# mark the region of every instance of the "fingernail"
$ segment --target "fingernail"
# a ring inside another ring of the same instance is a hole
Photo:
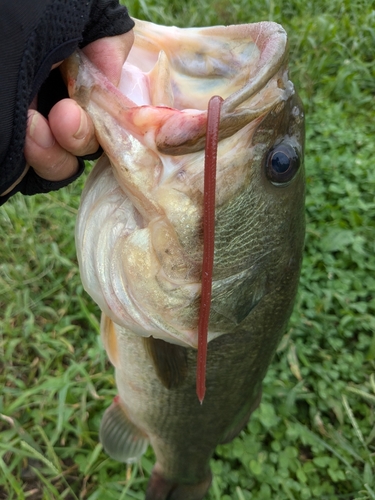
[[[79,140],[85,138],[87,134],[87,131],[88,125],[86,113],[84,111],[80,110],[81,112],[80,124],[78,129],[76,133],[74,134],[74,138]]]
[[[44,149],[48,149],[52,147],[55,143],[55,139],[50,129],[48,124],[40,114],[34,112],[29,125],[29,135],[37,145]]]

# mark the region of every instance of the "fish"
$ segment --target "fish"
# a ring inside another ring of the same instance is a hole
[[[76,249],[83,286],[102,311],[101,338],[115,372],[118,395],[104,413],[99,432],[100,441],[111,458],[124,463],[137,462],[150,444],[155,452],[156,460],[145,494],[146,500],[202,500],[209,489],[212,479],[210,461],[218,444],[228,443],[246,427],[248,420],[261,401],[262,383],[292,311],[298,287],[303,252],[305,227],[304,212],[305,183],[304,164],[304,110],[288,73],[288,35],[279,24],[268,22],[198,28],[167,27],[135,19],[135,40],[117,88],[79,51],[63,64],[63,73],[70,94],[90,115],[104,153],[89,175],[82,194],[76,228]],[[203,214],[205,201],[204,186],[206,137],[209,103],[213,95],[221,97],[216,129],[218,135],[214,216],[215,225],[204,398],[201,403],[196,392],[197,355],[204,244]]]

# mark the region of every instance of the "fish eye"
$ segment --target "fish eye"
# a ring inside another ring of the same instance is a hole
[[[266,175],[273,185],[286,185],[293,179],[299,168],[300,164],[300,158],[295,148],[288,144],[278,144],[269,151],[266,162]]]

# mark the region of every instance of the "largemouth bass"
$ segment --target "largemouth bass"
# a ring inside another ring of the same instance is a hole
[[[298,284],[304,239],[304,173],[303,166],[304,118],[301,103],[288,76],[287,35],[281,26],[268,22],[237,26],[183,29],[136,21],[134,46],[125,65],[118,90],[81,54],[74,55],[64,67],[70,93],[90,114],[104,153],[88,178],[82,197],[76,232],[77,253],[84,287],[102,310],[101,328],[104,345],[115,368],[118,395],[103,416],[99,436],[107,453],[116,460],[130,462],[138,459],[150,443],[157,459],[146,493],[146,500],[201,500],[212,482],[209,463],[217,444],[229,442],[241,431],[260,401],[262,382],[292,310]],[[216,226],[205,398],[201,405],[196,395],[196,373],[203,242],[202,233],[204,157],[208,101],[215,94],[223,99],[218,129],[215,217]]]

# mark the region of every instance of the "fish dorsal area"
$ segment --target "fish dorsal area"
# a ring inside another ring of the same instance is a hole
[[[202,261],[202,235],[204,148],[207,120],[207,104],[214,94],[223,98],[219,128],[216,199],[217,210],[240,191],[250,175],[245,161],[234,152],[247,151],[250,156],[252,135],[266,114],[281,102],[286,101],[294,90],[287,76],[287,37],[280,25],[268,22],[237,26],[183,29],[160,26],[136,20],[134,45],[123,68],[119,87],[115,88],[81,53],[71,57],[64,69],[70,94],[92,117],[98,139],[106,155],[99,160],[84,190],[77,226],[77,249],[84,286],[100,307],[115,323],[133,332],[196,348]]]

